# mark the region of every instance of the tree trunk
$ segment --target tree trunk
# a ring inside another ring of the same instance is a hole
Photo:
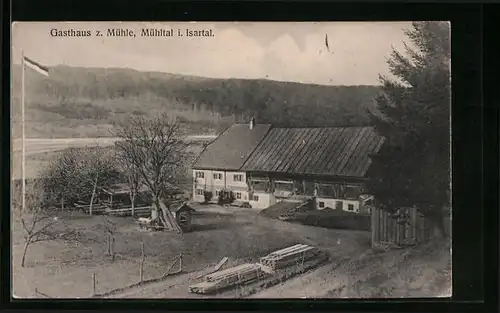
[[[131,191],[130,195],[131,205],[131,212],[133,218],[135,215],[135,192]]]
[[[25,267],[25,260],[28,248],[31,242],[30,243],[30,239],[26,240],[23,251],[21,262],[21,266],[24,267]]]
[[[159,214],[160,207],[159,205],[159,201],[156,196],[153,195],[153,202],[152,211],[154,211],[157,221],[158,220],[160,219]]]
[[[93,202],[94,202],[95,195],[98,181],[98,177],[97,176],[94,182],[91,198],[90,203],[89,210],[89,214],[92,215]]]

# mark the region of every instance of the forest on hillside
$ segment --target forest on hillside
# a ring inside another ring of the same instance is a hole
[[[26,114],[29,136],[38,137],[91,136],[109,136],[113,123],[122,120],[131,115],[143,115],[152,116],[165,111],[177,117],[194,133],[218,132],[234,123],[247,121],[254,116],[259,123],[271,123],[277,126],[350,126],[367,125],[369,121],[367,109],[374,109],[374,99],[381,90],[375,86],[328,86],[264,80],[232,79],[218,79],[177,75],[154,72],[143,72],[127,69],[82,68],[63,66],[50,68],[50,77],[46,77],[27,69],[25,77],[26,103]],[[20,95],[20,66],[13,68],[13,104],[14,136],[19,135]]]

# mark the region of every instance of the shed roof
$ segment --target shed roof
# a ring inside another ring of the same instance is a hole
[[[334,176],[364,178],[371,163],[370,154],[378,152],[385,139],[376,133],[373,127],[344,127],[340,128],[322,127],[320,128],[275,128],[271,129],[242,167],[242,171],[269,172]]]
[[[171,203],[169,206],[170,211],[175,213],[181,211],[187,211],[191,212],[195,211],[194,209],[185,202],[178,202],[176,203]]]
[[[201,154],[196,161],[193,168],[200,169],[239,170],[252,152],[262,140],[271,127],[269,124],[256,124],[251,130],[248,124],[235,124],[230,127],[209,144]]]

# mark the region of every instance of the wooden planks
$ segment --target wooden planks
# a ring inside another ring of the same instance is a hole
[[[241,284],[246,284],[260,279],[268,275],[268,274],[262,271],[260,264],[252,263],[247,263],[212,274],[206,275],[204,281],[190,286],[189,287],[190,292],[203,294],[206,293],[212,293],[233,286]]]
[[[247,284],[264,282],[278,273],[290,270],[293,272],[302,273],[306,267],[309,268],[313,267],[325,260],[328,257],[318,249],[314,247],[302,244],[297,244],[292,246],[275,251],[260,259],[261,263],[246,263],[215,273],[205,275],[203,281],[189,286],[189,291],[193,293],[204,294],[215,293],[223,290],[227,288]]]
[[[260,259],[260,263],[265,266],[274,270],[284,268],[290,266],[294,264],[299,264],[305,261],[312,259],[318,255],[320,251],[314,247],[301,244],[299,244],[274,252]]]

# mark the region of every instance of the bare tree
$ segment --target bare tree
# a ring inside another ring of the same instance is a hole
[[[64,203],[68,201],[70,205],[73,202],[90,196],[90,202],[89,213],[91,214],[98,188],[102,187],[109,183],[116,171],[112,157],[111,152],[98,146],[98,147],[80,149],[72,148],[66,150],[52,161],[47,168],[43,170],[42,176],[47,178],[45,186],[45,190],[51,192],[56,195],[61,204],[61,208],[64,208]]]
[[[61,209],[64,209],[64,204],[68,202],[70,203],[78,199],[81,194],[82,188],[82,182],[78,164],[81,157],[81,152],[79,149],[71,148],[65,150],[59,155],[52,159],[48,166],[42,169],[41,177],[45,177],[44,186],[44,190],[53,194],[55,200],[59,202]]]
[[[142,184],[142,181],[139,169],[137,167],[131,160],[129,157],[128,159],[122,150],[121,152],[117,153],[117,159],[120,169],[122,173],[126,178],[129,189],[129,195],[131,203],[132,216],[135,216],[135,202]]]
[[[80,161],[79,168],[80,166],[80,174],[84,181],[84,186],[86,183],[90,190],[90,199],[89,214],[92,215],[92,210],[98,188],[103,187],[109,183],[116,171],[114,164],[111,158],[111,153],[98,146],[87,150],[87,152]]]
[[[166,224],[166,228],[181,233],[181,229],[167,206],[163,209],[163,197],[170,194],[179,187],[179,179],[184,173],[189,154],[187,150],[189,143],[178,120],[170,118],[167,114],[163,114],[151,120],[141,117],[134,117],[119,126],[116,136],[120,138],[116,143],[116,147],[123,157],[127,159],[129,163],[134,165],[144,183],[150,190],[153,202],[153,211],[157,217],[160,209]]]
[[[35,243],[46,241],[60,240],[69,241],[78,241],[77,233],[77,229],[71,228],[61,222],[57,216],[53,216],[50,211],[43,207],[45,195],[41,184],[35,182],[31,182],[25,192],[25,203],[26,207],[22,209],[18,200],[23,195],[14,196],[13,207],[15,221],[22,226],[24,233],[24,247],[21,260],[21,266],[24,267],[27,253],[30,246]]]

